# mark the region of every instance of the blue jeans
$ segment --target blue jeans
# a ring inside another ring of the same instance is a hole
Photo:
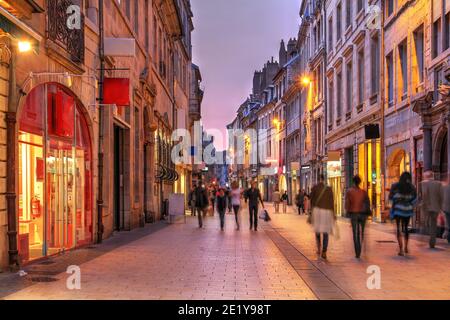
[[[254,228],[253,227],[253,225],[256,231],[258,227],[258,206],[252,205],[249,206],[250,224],[250,229]]]
[[[221,210],[217,210],[219,211],[220,221],[220,225],[222,230],[224,229],[225,225],[225,209],[219,209]]]
[[[448,232],[446,233],[448,233],[447,238],[447,239],[450,244],[450,212],[445,212],[447,225]]]

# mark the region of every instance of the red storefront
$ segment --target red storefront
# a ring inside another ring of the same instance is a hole
[[[18,196],[19,253],[22,263],[48,256],[91,243],[93,239],[93,214],[92,145],[87,123],[80,103],[70,90],[58,84],[50,83],[35,88],[29,93],[18,119],[18,159],[17,163],[18,175]]]

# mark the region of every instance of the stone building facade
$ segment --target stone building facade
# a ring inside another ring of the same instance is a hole
[[[68,250],[98,242],[118,231],[134,229],[161,218],[164,207],[164,198],[174,191],[174,184],[182,175],[189,176],[189,167],[184,168],[178,173],[170,160],[171,133],[179,125],[187,125],[189,113],[191,58],[190,34],[193,29],[189,0],[164,0],[158,1],[141,0],[113,1],[89,0],[21,0],[0,2],[1,56],[0,149],[0,267],[14,267]],[[80,8],[80,27],[66,28],[67,22],[72,16],[66,13],[68,8],[74,4]],[[24,47],[23,40],[32,47]]]
[[[352,179],[355,174],[359,174],[363,181],[363,187],[368,190],[372,205],[376,212],[375,217],[379,219],[381,215],[382,201],[381,142],[379,138],[370,139],[366,135],[366,125],[378,124],[380,128],[381,118],[380,105],[381,101],[380,88],[380,63],[381,33],[379,28],[369,26],[370,12],[367,8],[369,4],[364,1],[326,1],[325,7],[327,26],[327,97],[328,101],[326,142],[328,151],[327,174],[329,183],[334,189],[336,201],[336,209],[339,215],[344,215],[344,199],[346,190],[352,186]],[[380,1],[372,1],[371,5],[380,6]]]

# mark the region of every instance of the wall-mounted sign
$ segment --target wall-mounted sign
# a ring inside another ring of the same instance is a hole
[[[328,178],[334,178],[341,177],[342,175],[342,165],[341,161],[328,161],[327,164],[327,174]]]

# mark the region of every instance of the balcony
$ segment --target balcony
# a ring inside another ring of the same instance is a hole
[[[85,49],[84,28],[84,17],[83,13],[80,13],[80,29],[75,28],[71,29],[68,26],[67,21],[68,17],[66,13],[68,7],[75,4],[73,0],[47,0],[47,11],[48,15],[47,20],[47,37],[50,42],[47,46],[55,51],[64,50],[67,54],[59,54],[64,56],[72,62],[79,64],[84,64]]]

